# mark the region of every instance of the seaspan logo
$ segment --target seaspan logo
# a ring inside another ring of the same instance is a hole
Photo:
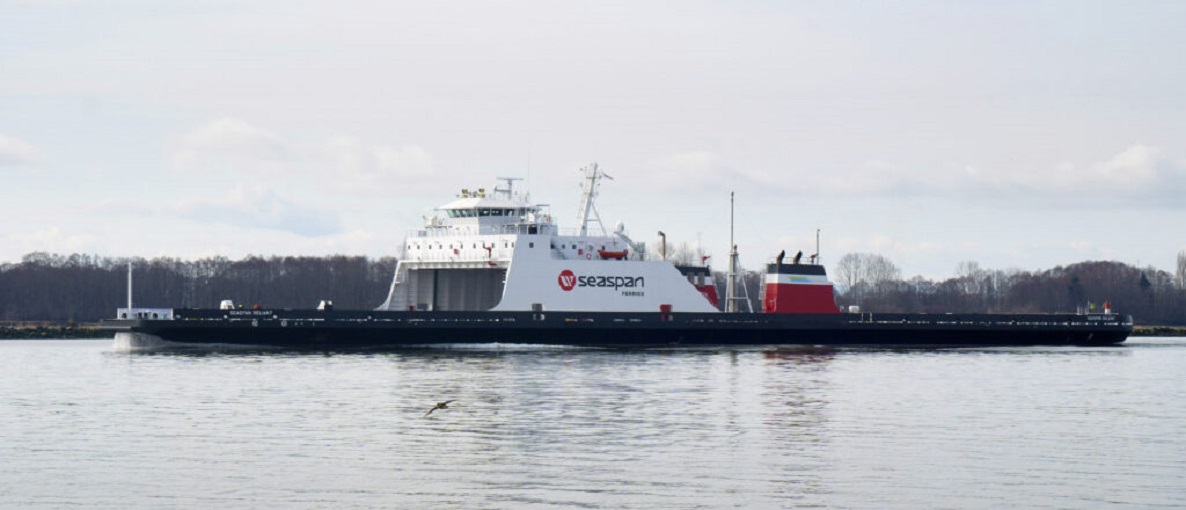
[[[577,276],[570,270],[566,269],[561,272],[558,277],[558,283],[562,290],[569,291],[576,287],[588,287],[611,288],[616,290],[622,288],[627,288],[644,287],[645,283],[644,278],[640,276],[636,277],[626,276]]]
[[[576,284],[577,279],[574,273],[570,270],[565,269],[559,274],[558,281],[559,286],[565,291],[571,291]]]

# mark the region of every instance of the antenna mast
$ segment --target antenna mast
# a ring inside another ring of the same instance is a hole
[[[817,228],[815,256],[813,258],[813,262],[822,266],[822,262],[820,254],[820,229]]]
[[[737,281],[739,276],[739,256],[736,245],[734,242],[734,193],[730,192],[730,256],[726,287],[726,312],[734,313],[738,312],[737,301],[744,300],[748,311],[753,314],[753,308],[748,297],[748,290],[743,279],[740,284],[745,290],[745,297],[737,296]]]
[[[594,205],[594,201],[598,192],[599,180],[604,177],[613,180],[610,176],[599,170],[598,164],[595,162],[579,170],[585,174],[585,179],[582,183],[582,197],[578,220],[580,227],[580,236],[585,237],[588,232],[589,223],[596,222],[603,236],[607,236],[604,226]]]
[[[730,247],[728,271],[726,285],[726,312],[737,313],[736,298],[736,290],[735,286],[738,254],[734,242],[734,192],[730,192]]]

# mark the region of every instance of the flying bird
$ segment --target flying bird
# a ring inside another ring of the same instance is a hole
[[[433,407],[426,412],[424,416],[426,417],[431,414],[436,410],[441,409],[448,409],[448,404],[454,402],[454,400],[447,400],[449,401],[439,402]]]

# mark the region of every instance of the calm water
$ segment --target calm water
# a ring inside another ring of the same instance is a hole
[[[116,353],[111,341],[0,341],[0,508],[516,508],[1186,508],[1186,339],[1136,339],[1122,347],[803,352],[747,349],[628,352],[553,348],[453,348],[359,355],[224,353]],[[433,402],[455,398],[451,408],[423,416]]]

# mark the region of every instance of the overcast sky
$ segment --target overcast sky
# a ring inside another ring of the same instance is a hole
[[[0,261],[15,262],[31,251],[153,257],[355,254],[393,256],[404,234],[463,188],[492,187],[497,176],[523,176],[534,200],[550,204],[562,227],[576,227],[579,168],[596,160],[609,175],[597,207],[608,227],[621,220],[634,238],[652,242],[663,229],[671,242],[700,243],[720,269],[727,262],[729,191],[737,192],[737,240],[744,264],[754,270],[780,250],[813,252],[819,228],[825,264],[848,252],[879,252],[909,275],[949,278],[962,260],[995,269],[1041,269],[1088,260],[1112,260],[1172,270],[1186,234],[1186,2],[949,2],[720,2],[318,1],[0,0]]]

